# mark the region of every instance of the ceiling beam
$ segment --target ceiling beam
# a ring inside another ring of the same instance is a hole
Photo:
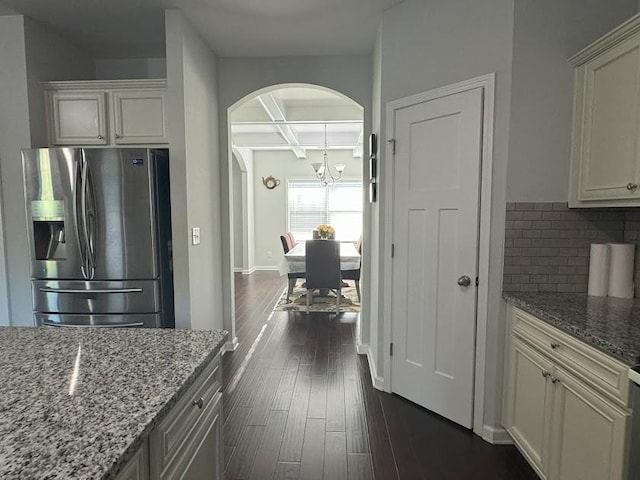
[[[362,120],[336,120],[314,121],[300,120],[298,121],[238,121],[232,122],[232,125],[251,126],[280,125],[337,125],[348,124],[355,125],[362,124]]]
[[[290,145],[297,158],[302,159],[306,159],[306,151],[302,148],[298,147],[297,144],[299,143],[297,137],[289,125],[280,123],[287,121],[282,107],[272,93],[268,92],[257,97],[259,102],[277,127],[280,133],[288,144]]]
[[[361,126],[356,145],[353,149],[353,157],[355,158],[359,158],[363,156],[363,129],[362,124]]]

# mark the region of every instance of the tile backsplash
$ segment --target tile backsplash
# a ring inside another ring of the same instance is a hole
[[[635,296],[640,298],[640,208],[594,209],[569,209],[566,203],[545,202],[531,203],[507,203],[506,219],[503,291],[561,292],[587,293],[590,243],[624,242],[636,243]]]

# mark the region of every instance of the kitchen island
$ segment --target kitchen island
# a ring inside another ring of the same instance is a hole
[[[156,329],[98,329],[20,328],[7,327],[0,330],[0,479],[47,478],[104,479],[118,478],[134,459],[142,465],[131,478],[166,477],[165,472],[174,468],[186,468],[195,462],[185,459],[184,449],[192,446],[190,438],[197,434],[211,435],[211,428],[201,429],[204,420],[212,424],[213,413],[221,412],[221,369],[218,356],[228,333],[224,331],[203,331]],[[181,431],[172,431],[173,425],[166,425],[168,420],[180,425]]]

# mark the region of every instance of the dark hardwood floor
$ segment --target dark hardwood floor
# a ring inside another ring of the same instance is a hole
[[[248,276],[236,275],[236,320],[239,349],[223,356],[224,380],[224,407],[225,479],[390,479],[497,479],[537,479],[535,474],[513,446],[491,446],[471,432],[401,398],[373,389],[366,357],[355,354],[354,336],[357,314],[271,312],[286,283],[276,272],[257,272]]]

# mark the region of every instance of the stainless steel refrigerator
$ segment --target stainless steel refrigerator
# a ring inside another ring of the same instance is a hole
[[[173,284],[171,265],[171,239],[168,150],[139,148],[52,148],[26,150],[22,152],[27,218],[27,236],[31,262],[32,291],[35,321],[38,325],[78,327],[174,327]]]

